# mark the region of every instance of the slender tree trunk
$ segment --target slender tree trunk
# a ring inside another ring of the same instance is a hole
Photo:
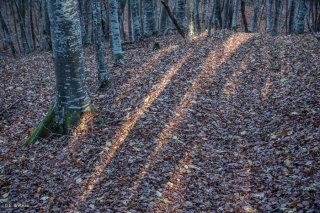
[[[228,28],[228,16],[229,6],[230,0],[224,0],[223,8],[222,13],[222,29],[224,29]]]
[[[102,9],[101,13],[102,17],[102,26],[104,37],[105,40],[109,41],[109,25],[107,11],[107,6],[104,0],[102,3]]]
[[[238,18],[240,6],[240,0],[235,0],[233,12],[232,17],[231,29],[236,29],[237,27]]]
[[[123,53],[121,45],[121,41],[120,28],[118,16],[117,0],[108,0],[109,20],[110,32],[111,42],[111,46],[112,54],[116,61],[117,60],[123,58]]]
[[[144,24],[144,36],[148,37],[152,35],[155,31],[154,26],[155,28],[155,14],[153,0],[144,0],[143,4]]]
[[[273,24],[272,31],[272,35],[277,35],[278,33],[279,18],[280,10],[280,2],[281,4],[280,0],[275,0],[274,5],[274,13],[275,11]]]
[[[213,4],[211,10],[211,14],[210,19],[208,25],[208,36],[211,36],[212,26],[214,19],[215,8],[216,0],[213,0]]]
[[[31,30],[30,34],[32,43],[33,49],[36,49],[36,38],[34,26],[33,13],[32,8],[33,10],[32,0],[30,0],[29,3],[29,7],[30,23],[30,32]]]
[[[194,9],[193,13],[194,19],[194,31],[197,35],[198,34],[201,32],[201,27],[199,13],[199,0],[194,0]]]
[[[161,7],[160,22],[160,33],[163,35],[165,32],[167,28],[168,16],[167,12],[163,5]],[[165,4],[168,5],[169,1],[170,0],[164,0]]]
[[[141,26],[141,22],[139,8],[139,4],[138,0],[131,0],[132,17],[133,21],[133,26],[134,40],[139,40],[141,38],[142,34]]]
[[[99,74],[98,76],[101,86],[105,86],[108,81],[107,69],[106,68],[104,56],[105,51],[104,48],[104,44],[102,40],[102,32],[101,11],[101,7],[100,0],[94,0],[92,1],[93,21],[93,32],[95,51],[95,56]]]
[[[272,21],[271,21],[272,19],[271,14],[272,16],[272,4],[271,0],[266,0],[266,31],[269,32],[271,31],[272,27]]]
[[[246,16],[245,11],[246,3],[245,5],[245,0],[241,0],[241,11],[242,23],[242,27],[244,32],[248,32],[248,25]]]
[[[250,32],[256,32],[257,30],[258,15],[259,11],[260,4],[260,0],[254,0],[253,7],[253,11],[252,16],[250,22]]]
[[[186,29],[185,29],[190,37],[195,35],[195,28],[194,7],[194,0],[188,0],[190,1],[186,1],[186,10],[185,14],[186,20]]]
[[[185,0],[177,0],[177,3],[176,18],[179,26],[184,29],[186,28],[185,25],[185,15],[186,7]]]
[[[129,41],[133,41],[133,37],[132,24],[132,14],[131,1],[133,0],[128,0],[127,3],[128,20],[128,29]]]
[[[307,13],[306,0],[300,0],[299,6],[297,12],[295,19],[295,21],[294,30],[295,34],[300,34],[304,32],[305,18],[305,17]]]
[[[167,11],[168,15],[170,18],[173,24],[176,26],[177,30],[181,36],[185,39],[186,38],[184,30],[179,24],[178,22],[171,11],[168,5],[166,5],[164,1],[161,1],[161,2],[164,6]]]

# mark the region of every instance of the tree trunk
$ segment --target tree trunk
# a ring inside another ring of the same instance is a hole
[[[11,50],[12,55],[15,57],[16,57],[16,51],[12,41],[11,34],[8,27],[7,28],[7,24],[6,24],[1,12],[1,9],[0,12],[0,21],[1,27],[5,35],[3,36],[5,36],[5,40],[8,44]]]
[[[305,2],[306,4],[306,0],[300,0],[299,6],[297,12],[295,19],[294,30],[295,34],[300,34],[304,32],[305,18],[307,12],[307,8]]]
[[[167,28],[168,15],[166,10],[162,4],[160,18],[160,33],[163,35],[165,32]],[[169,1],[170,0],[164,0],[165,4],[168,5]]]
[[[258,16],[260,4],[260,0],[254,0],[253,7],[253,11],[252,16],[250,22],[250,32],[256,32],[257,30],[257,26]]]
[[[198,34],[201,32],[201,27],[199,13],[199,0],[194,0],[194,9],[193,13],[194,21],[194,31],[197,35]]]
[[[245,6],[246,8],[245,0],[241,0],[241,11],[242,23],[242,27],[244,32],[248,32],[248,25],[245,12]]]
[[[133,41],[133,37],[132,24],[132,14],[131,1],[133,0],[128,0],[127,3],[128,20],[128,31],[129,41]]]
[[[274,9],[275,15],[274,13],[274,18],[272,30],[272,35],[277,35],[278,33],[279,22],[280,16],[281,10],[280,12],[281,2],[282,4],[281,0],[275,0],[274,5]]]
[[[140,39],[142,35],[141,28],[141,22],[139,8],[139,4],[138,0],[131,0],[132,17],[133,21],[133,28],[134,40],[138,40]]]
[[[231,29],[235,30],[237,27],[238,18],[240,5],[240,0],[235,0],[233,12],[232,17]]]
[[[153,0],[144,0],[143,4],[144,24],[144,36],[147,37],[151,36],[155,31],[154,26],[155,28],[155,13],[154,9]]]
[[[67,133],[70,128],[78,124],[79,121],[82,114],[91,110],[91,105],[90,100],[85,83],[84,68],[84,55],[82,47],[81,28],[77,0],[48,0],[48,9],[51,25],[51,33],[53,53],[53,58],[55,70],[57,95],[53,106],[40,124],[36,129],[29,139],[25,140],[25,144],[29,144],[35,142],[38,137],[42,137],[47,135],[51,132],[55,132],[61,134]]]
[[[271,0],[266,0],[266,31],[269,32],[271,31],[272,27],[272,16],[271,18],[272,14],[272,4]]]
[[[221,18],[222,16],[222,29],[224,29],[228,28],[228,20],[229,22],[228,18],[229,4],[230,0],[224,0],[223,8]]]
[[[100,0],[94,0],[92,1],[93,21],[93,35],[95,50],[95,56],[99,74],[98,76],[100,83],[101,86],[105,86],[107,84],[108,80],[107,71],[105,63],[104,54],[104,44],[102,41],[102,32],[101,11],[101,7]]]
[[[15,3],[18,16],[20,29],[22,44],[22,48],[23,54],[26,54],[30,53],[30,46],[29,46],[27,37],[25,29],[25,2],[18,2],[20,3],[20,7],[18,4],[16,0],[15,1]]]
[[[185,28],[185,10],[186,12],[185,4],[185,0],[177,0],[177,4],[176,17],[177,22],[180,27],[184,30]]]
[[[93,0],[87,0],[85,1],[84,2],[84,6],[83,10],[84,16],[84,22],[85,30],[84,43],[85,45],[89,45],[92,44],[92,20],[91,5],[91,1]]]
[[[168,15],[173,23],[176,27],[179,33],[184,39],[186,38],[185,35],[184,29],[180,26],[178,22],[172,13],[168,5],[166,5],[164,1],[161,1],[161,2],[167,11]]]
[[[194,36],[195,32],[195,25],[194,20],[195,22],[194,15],[194,0],[190,0],[186,2],[186,10],[185,14],[186,18],[186,29],[184,29],[188,32],[188,36]]]
[[[111,46],[112,54],[115,60],[117,60],[123,58],[123,53],[121,45],[120,25],[119,23],[117,3],[117,0],[108,0],[109,21],[110,30]]]
[[[214,2],[217,0],[213,0],[213,4],[211,10],[211,14],[210,19],[208,25],[208,36],[211,36],[212,26],[214,20],[215,6],[216,3]]]

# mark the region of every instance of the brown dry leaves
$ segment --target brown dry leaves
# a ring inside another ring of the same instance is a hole
[[[215,34],[210,38],[200,36],[185,43],[174,36],[156,38],[163,48],[157,52],[152,51],[153,42],[147,41],[145,47],[126,51],[124,65],[114,67],[107,56],[112,85],[104,91],[95,92],[98,86],[94,58],[91,49],[87,50],[86,72],[93,102],[98,110],[94,119],[90,119],[73,133],[67,136],[44,139],[29,147],[20,147],[19,142],[27,137],[49,107],[54,95],[53,69],[50,54],[37,54],[6,64],[0,79],[1,85],[1,109],[7,109],[0,119],[0,184],[1,190],[0,205],[1,211],[9,211],[3,208],[5,203],[28,203],[28,210],[63,211],[72,210],[86,212],[111,210],[116,211],[145,212],[182,211],[255,212],[316,210],[320,208],[320,158],[320,118],[319,45],[310,35],[279,37],[272,37],[256,34],[231,33],[224,31]]]

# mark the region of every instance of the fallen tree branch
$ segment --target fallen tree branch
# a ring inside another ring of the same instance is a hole
[[[0,117],[2,115],[11,108],[22,100],[26,98],[26,96],[23,96],[17,100],[7,107],[0,112]]]
[[[176,19],[170,9],[168,5],[163,1],[161,1],[161,2],[166,10],[170,18],[175,26],[176,26],[177,30],[181,36],[185,39],[186,39],[184,30],[180,27]]]

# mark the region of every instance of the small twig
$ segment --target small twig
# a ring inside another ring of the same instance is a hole
[[[0,116],[1,115],[3,114],[15,105],[22,100],[26,98],[27,97],[23,95],[20,99],[17,100],[7,107],[0,112]]]

